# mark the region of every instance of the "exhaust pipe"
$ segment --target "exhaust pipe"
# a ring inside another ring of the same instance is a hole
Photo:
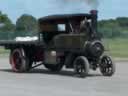
[[[98,30],[97,29],[98,25],[97,27],[98,20],[97,22],[98,16],[98,11],[96,10],[91,10],[90,12],[92,19],[92,31],[95,33],[97,33]]]

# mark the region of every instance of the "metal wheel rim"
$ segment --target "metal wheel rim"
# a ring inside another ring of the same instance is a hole
[[[75,71],[80,74],[86,72],[84,62],[79,60],[79,62],[77,59],[75,66]]]
[[[101,68],[100,68],[102,73],[108,75],[106,74],[111,74],[113,71],[113,63],[110,57],[103,57],[103,59],[101,61]]]
[[[13,58],[13,62],[14,66],[17,70],[21,68],[22,60],[22,59],[19,52],[15,52],[12,57]]]
[[[24,70],[24,69],[26,65],[24,64],[26,64],[26,60],[24,56],[23,50],[15,49],[17,50],[15,50],[11,53],[11,57],[10,60],[11,58],[10,62],[11,60],[11,65],[14,71],[19,72],[23,70]]]

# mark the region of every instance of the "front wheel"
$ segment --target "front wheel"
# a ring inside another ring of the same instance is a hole
[[[79,56],[75,59],[74,64],[74,69],[75,73],[79,75],[80,77],[84,77],[88,75],[89,71],[89,63],[87,58],[83,56]]]
[[[101,73],[105,76],[112,76],[115,72],[115,64],[112,60],[110,56],[105,55],[105,56],[102,57],[100,61],[100,67],[99,65]]]
[[[31,65],[29,61],[28,57],[27,57],[25,52],[24,49],[20,48],[16,48],[18,49],[14,49],[10,54],[10,63],[12,67],[12,70],[15,72],[25,72],[30,70],[31,66]]]

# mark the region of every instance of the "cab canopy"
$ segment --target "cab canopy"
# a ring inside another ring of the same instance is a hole
[[[76,24],[80,25],[80,22],[85,19],[86,16],[87,19],[91,19],[92,15],[90,14],[65,14],[61,15],[54,15],[48,16],[41,18],[40,18],[38,22],[39,22],[40,32],[42,32],[46,31],[44,32],[49,31],[67,31],[69,28],[70,26],[71,28],[70,24],[73,25],[71,24]],[[59,30],[60,29],[62,30]]]
[[[53,15],[44,17],[39,19],[39,24],[46,23],[65,23],[71,21],[80,21],[84,19],[86,16],[87,19],[91,18],[91,14],[65,14],[61,15]]]

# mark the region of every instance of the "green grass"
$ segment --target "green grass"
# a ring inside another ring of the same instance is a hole
[[[128,39],[125,39],[117,38],[115,39],[105,39],[104,42],[106,48],[110,54],[114,57],[128,58]]]
[[[9,52],[9,50],[5,50],[4,48],[0,48],[0,55],[8,54]]]

